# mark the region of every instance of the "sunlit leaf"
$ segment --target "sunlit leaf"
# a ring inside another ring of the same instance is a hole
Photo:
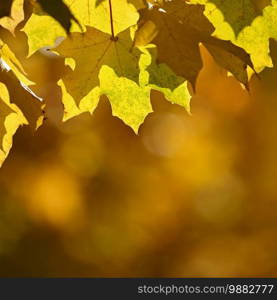
[[[24,20],[24,0],[14,0],[11,10],[10,16],[7,16],[0,19],[0,25],[8,30],[13,33],[18,24]]]
[[[66,36],[66,32],[62,26],[53,18],[41,12],[34,12],[31,17],[23,29],[28,36],[29,52],[31,54],[42,47],[54,44],[58,36]],[[85,26],[92,26],[101,31],[111,34],[110,12],[109,7],[109,0],[102,1],[96,8],[96,0],[80,0],[76,1],[66,0],[64,2],[68,6],[72,13],[85,30]],[[126,0],[112,0],[113,18],[113,26],[115,35],[123,31],[136,23],[139,17],[135,7]],[[71,27],[71,32],[81,32],[80,26],[74,22]]]
[[[229,40],[249,53],[254,66],[257,72],[261,71],[266,67],[272,67],[272,61],[269,52],[269,39],[277,39],[277,28],[276,24],[277,16],[277,1],[275,0],[270,1],[252,0],[221,1],[213,0],[191,0],[192,3],[198,3],[205,4],[205,14],[214,26],[216,30],[215,30],[214,35],[221,39]]]
[[[72,13],[68,6],[62,1],[64,0],[37,0],[44,12],[45,12],[50,16],[56,20],[65,30],[67,32],[69,32],[71,27],[73,21],[79,25],[79,22]]]

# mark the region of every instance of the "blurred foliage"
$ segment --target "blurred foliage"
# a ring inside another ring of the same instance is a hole
[[[202,47],[201,52],[204,64],[196,85],[196,93],[192,100],[192,116],[188,115],[181,107],[169,103],[157,92],[152,93],[153,113],[148,116],[137,136],[117,118],[112,116],[109,102],[103,97],[93,116],[85,113],[62,124],[63,107],[55,100],[60,92],[55,85],[57,74],[62,71],[56,56],[46,62],[44,51],[38,52],[29,58],[33,78],[47,84],[33,88],[47,100],[47,121],[35,134],[23,127],[16,134],[12,151],[0,171],[0,276],[83,276],[98,277],[115,276],[120,277],[153,276],[157,277],[228,276],[265,276],[272,277],[277,275],[277,192],[276,188],[277,168],[277,128],[276,119],[277,107],[276,68],[266,70],[251,79],[249,92],[217,65],[207,51]],[[271,55],[277,62],[277,43],[271,43]]]

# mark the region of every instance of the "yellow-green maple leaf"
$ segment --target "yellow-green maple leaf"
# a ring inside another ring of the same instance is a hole
[[[40,11],[34,12],[22,30],[28,35],[29,55],[30,55],[42,47],[54,45],[56,38],[62,36],[66,36],[66,33],[64,29],[56,20]],[[85,30],[85,26],[92,26],[106,33],[111,33],[109,1],[105,0],[96,7],[97,0],[65,0],[64,3],[67,4],[73,14],[83,27]],[[134,5],[133,5],[126,0],[112,0],[113,19],[114,31],[115,35],[123,31],[136,23],[139,17],[138,13]],[[78,24],[72,23],[71,32],[81,32],[80,28]]]
[[[99,76],[100,81],[101,93],[106,95],[110,101],[113,115],[119,117],[122,121],[133,129],[136,134],[140,126],[144,121],[147,115],[152,112],[152,107],[150,101],[150,88],[140,86],[136,83],[126,78],[117,76],[112,68],[104,65],[101,69]]]
[[[194,4],[199,4],[206,5],[206,12],[205,12],[208,17],[211,17],[210,13],[213,14],[217,14],[216,10],[220,11],[220,12],[224,18],[224,21],[230,25],[232,29],[234,35],[238,35],[242,29],[251,24],[255,18],[262,14],[263,8],[271,4],[271,0],[234,0],[230,1],[214,0],[187,0]],[[223,23],[222,26],[226,26]]]
[[[229,40],[249,53],[256,71],[258,72],[262,71],[265,67],[272,67],[272,61],[269,52],[269,40],[272,38],[277,40],[277,0],[265,0],[237,0],[233,1],[207,0],[190,0],[191,3],[195,4],[205,4],[205,14],[215,28],[214,35],[221,39]]]
[[[77,103],[78,103],[92,90],[99,85],[98,75],[102,65],[107,65],[115,70],[118,76],[125,77],[138,83],[139,79],[139,69],[138,62],[140,54],[136,48],[131,52],[132,41],[128,30],[118,35],[117,40],[112,40],[110,35],[91,27],[87,27],[87,31],[83,34],[79,33],[74,33],[60,44],[55,50],[57,52],[64,57],[74,59],[75,63],[74,70],[69,70],[66,76],[63,80],[69,93],[71,94]]]
[[[114,39],[108,34],[102,32],[94,28],[88,27],[86,34],[74,33],[65,40],[54,50],[66,58],[70,65],[66,74],[59,83],[62,89],[62,99],[65,110],[64,121],[86,111],[93,112],[98,103],[100,95],[106,95],[111,103],[113,115],[119,117],[136,132],[146,117],[152,110],[150,99],[150,90],[155,89],[163,93],[168,101],[184,106],[189,111],[189,102],[190,96],[187,87],[187,82],[182,78],[176,76],[169,68],[164,65],[156,66],[151,52],[143,48],[139,49],[133,47],[133,41],[129,30],[122,32]]]
[[[140,52],[137,48],[132,49],[133,42],[128,29],[118,35],[116,39],[112,39],[110,35],[91,27],[87,27],[87,31],[83,34],[79,33],[74,33],[60,44],[55,50],[61,55],[74,60],[73,69],[69,67],[67,73],[59,83],[62,88],[63,94],[63,102],[65,109],[65,119],[70,118],[82,112],[87,111],[93,112],[98,103],[100,94],[106,94],[110,100],[112,106],[113,114],[119,117],[137,132],[139,126],[143,121],[147,114],[152,111],[151,105],[149,100],[150,94],[150,88],[140,85],[140,75],[139,64]]]

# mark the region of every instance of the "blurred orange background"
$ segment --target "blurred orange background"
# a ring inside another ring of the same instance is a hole
[[[37,82],[43,82],[40,87],[33,88],[46,98],[48,119],[42,127],[34,134],[24,127],[19,129],[15,137],[12,151],[0,171],[0,276],[29,276],[56,277],[60,276],[121,277],[277,277],[277,158],[277,84],[277,68],[268,69],[251,79],[249,92],[224,70],[218,67],[206,50],[202,49],[204,63],[191,104],[192,116],[188,115],[183,108],[169,103],[158,93],[152,93],[153,113],[147,117],[137,136],[120,120],[112,116],[109,102],[104,97],[93,115],[85,114],[63,123],[60,120],[63,108],[58,100],[59,92],[55,84],[55,68],[58,64],[54,57],[46,61],[41,54],[35,54],[30,65]],[[271,53],[277,65],[277,43],[271,43]]]

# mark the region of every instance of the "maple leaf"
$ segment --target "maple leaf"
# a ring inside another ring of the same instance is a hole
[[[34,12],[22,30],[28,35],[29,55],[30,55],[42,47],[54,45],[57,37],[66,36],[66,30],[55,19],[43,12],[34,10]],[[64,2],[78,21],[79,21],[84,30],[86,26],[91,26],[103,32],[111,34],[109,2],[108,0],[103,0],[97,7],[96,4],[97,0],[65,0]],[[114,36],[137,23],[139,16],[135,6],[126,0],[112,0],[113,10],[113,22]],[[83,32],[76,23],[73,23],[70,30],[72,32]],[[134,2],[135,5],[140,2],[138,0]]]
[[[205,14],[215,28],[214,36],[224,40],[229,40],[249,53],[256,71],[261,72],[266,67],[272,67],[272,61],[270,56],[269,43],[270,39],[277,39],[277,28],[276,24],[277,16],[277,0],[240,0],[230,1],[208,0],[189,0],[193,4],[205,4]]]
[[[63,100],[67,116],[65,116],[66,119],[80,113],[76,108],[73,109],[75,103],[81,107],[84,107],[84,103],[88,102],[85,106],[85,110],[93,111],[97,104],[100,95],[103,94],[107,95],[112,105],[114,115],[119,116],[123,115],[116,112],[118,105],[114,102],[120,103],[127,108],[128,102],[130,106],[128,110],[126,109],[124,121],[136,131],[148,113],[152,111],[149,101],[149,96],[150,90],[139,85],[140,76],[139,64],[140,52],[138,49],[131,49],[133,44],[129,30],[123,32],[113,39],[110,35],[88,26],[87,30],[84,34],[74,33],[54,50],[64,57],[74,59],[74,70],[69,68],[66,75],[62,79],[64,87],[63,88],[64,93]],[[146,113],[139,118],[134,116],[135,110],[140,111],[140,104],[145,108],[141,109]],[[128,111],[131,112],[131,105],[133,108],[133,113],[130,117],[133,121],[127,120]],[[67,102],[73,99],[70,103],[71,108]],[[103,69],[103,65],[110,68]],[[143,98],[147,99],[139,101],[137,100]]]
[[[229,42],[219,40],[211,36],[214,30],[213,26],[203,14],[204,6],[198,5],[191,5],[181,0],[174,0],[169,2],[164,2],[163,6],[157,5],[150,9],[145,9],[141,11],[141,19],[138,30],[136,34],[136,46],[146,45],[152,42],[157,46],[157,56],[158,62],[166,63],[176,74],[183,77],[191,82],[194,87],[198,75],[202,67],[202,62],[200,53],[199,44],[201,42],[209,49],[216,60],[220,64],[234,75],[239,80],[247,86],[248,80],[246,66],[253,66],[247,53]]]
[[[196,28],[201,27],[203,31],[207,31],[208,34],[212,34],[213,28],[206,18],[202,16],[203,7],[199,6],[190,6],[182,1],[167,2],[162,6],[163,10],[162,11],[160,6],[155,6],[151,9],[145,9],[141,11],[141,16],[140,25],[136,35],[136,46],[144,46],[152,42],[158,47],[158,61],[166,63],[175,73],[187,79],[194,85],[197,77],[197,76],[202,67],[202,63],[198,44],[200,41],[199,34],[202,35],[201,31]]]
[[[106,95],[111,103],[113,115],[120,118],[136,132],[146,117],[152,110],[150,99],[150,90],[153,89],[163,92],[167,100],[185,107],[189,110],[189,102],[190,96],[183,78],[177,77],[170,69],[165,66],[156,66],[152,57],[153,53],[145,49],[138,49],[133,47],[133,41],[129,30],[124,31],[114,38],[110,35],[89,26],[84,34],[78,33],[73,33],[70,37],[65,40],[54,50],[66,58],[70,66],[66,74],[59,83],[62,88],[63,94],[63,102],[65,109],[65,120],[70,118],[85,111],[93,112],[98,103],[100,95]]]
[[[140,86],[134,82],[124,77],[120,77],[115,74],[114,70],[107,66],[103,66],[100,71],[99,77],[100,81],[101,93],[107,96],[111,104],[112,112],[113,116],[119,117],[122,121],[133,129],[136,134],[140,126],[144,121],[147,115],[152,112],[152,107],[150,101],[150,89],[147,87]]]
[[[118,76],[127,78],[138,83],[139,77],[139,72],[138,61],[140,54],[136,48],[131,52],[132,41],[128,30],[120,34],[113,40],[110,35],[91,27],[87,27],[87,31],[83,34],[78,33],[74,33],[60,44],[55,50],[57,52],[61,55],[67,58],[73,58],[76,65],[73,71],[68,71],[67,76],[63,78],[66,87],[70,94],[73,96],[77,103],[93,89],[99,85],[98,75],[102,65],[107,65],[113,69]]]

